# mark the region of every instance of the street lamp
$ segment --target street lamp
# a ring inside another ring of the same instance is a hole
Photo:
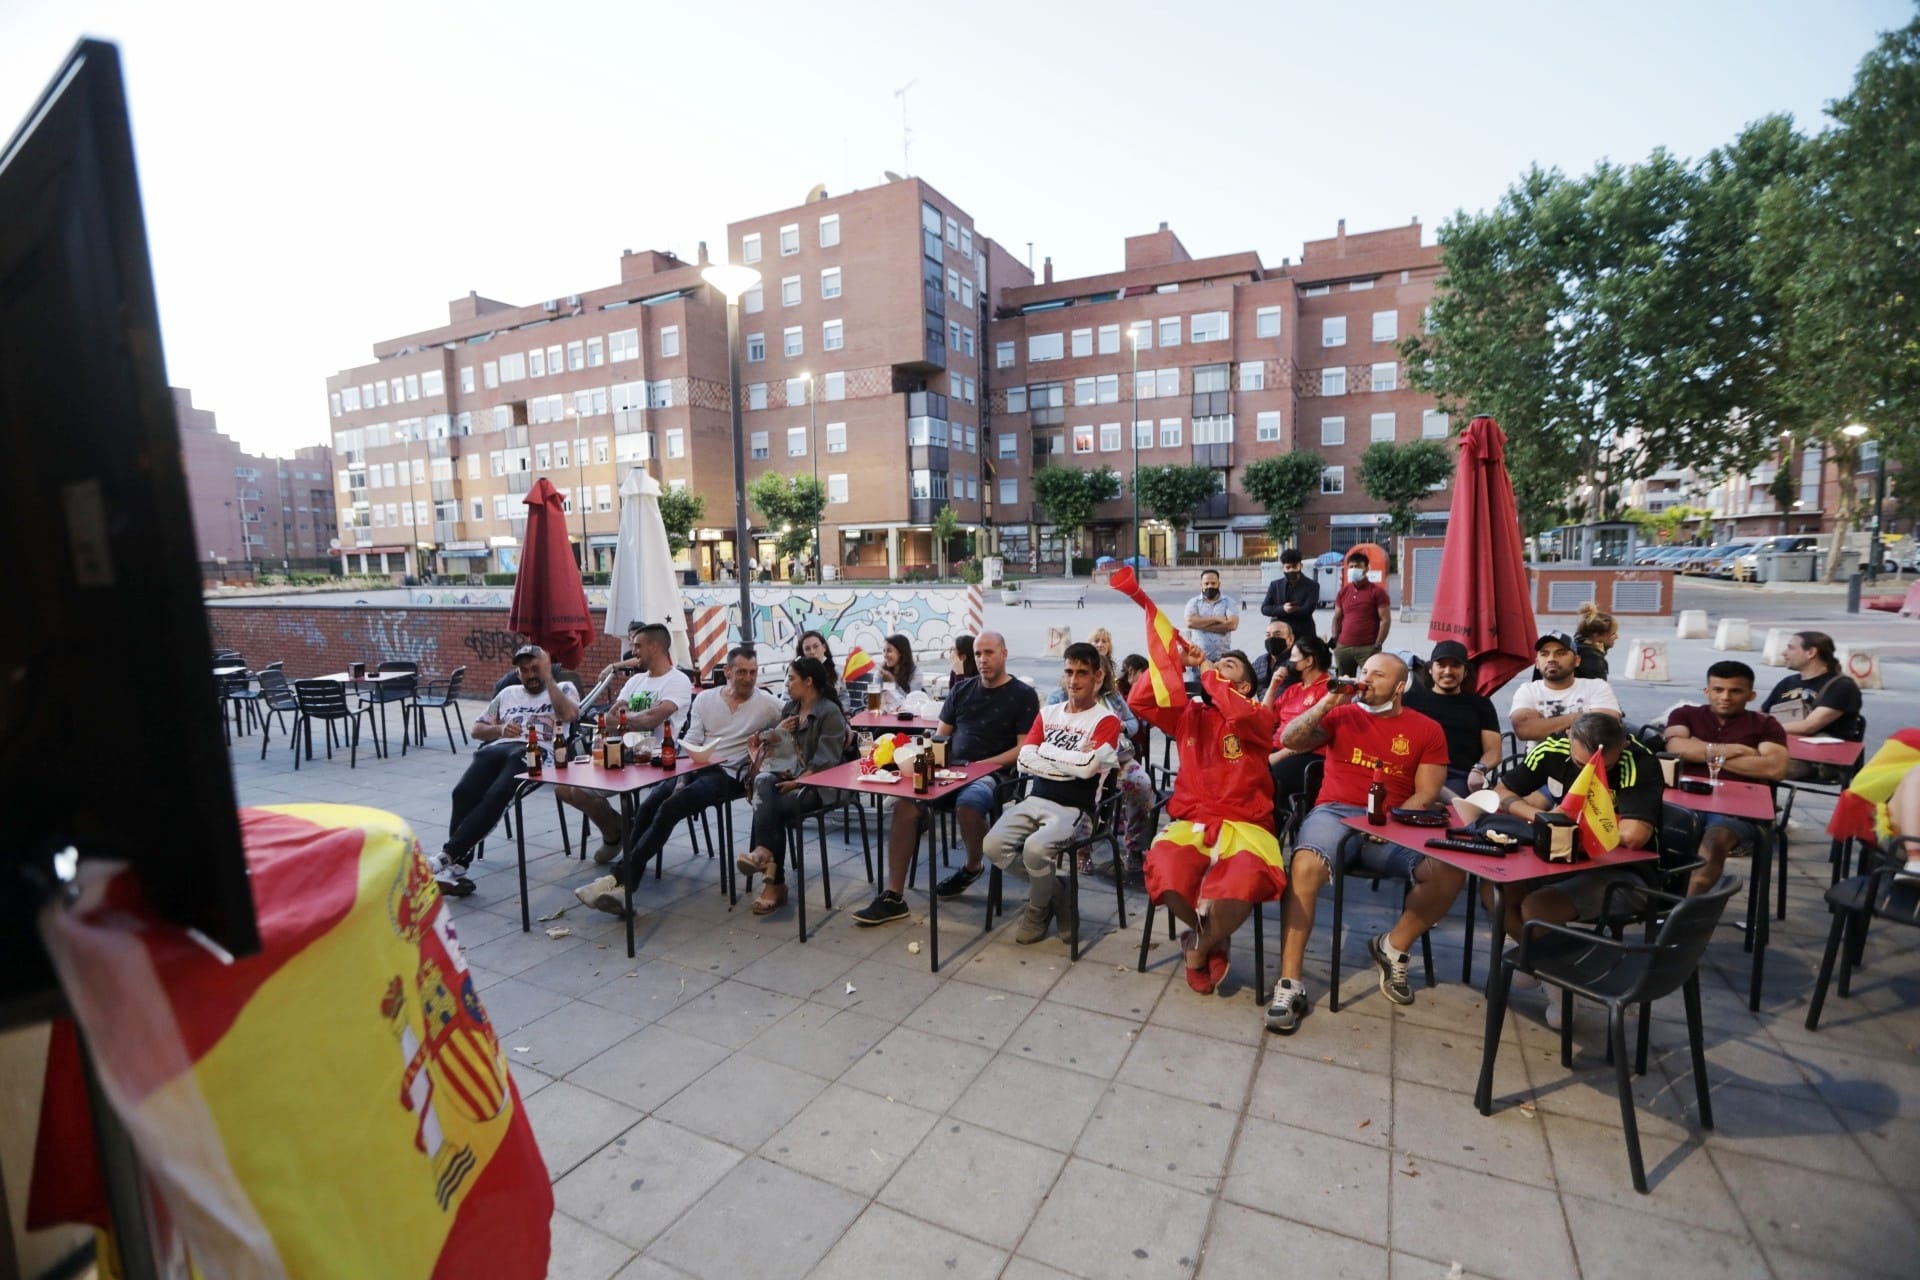
[[[1869,548],[1870,563],[1867,569],[1867,578],[1877,582],[1883,558],[1882,521],[1885,499],[1886,458],[1875,440],[1874,446],[1874,488],[1873,525]],[[1856,423],[1843,428],[1843,434],[1856,441],[1860,441],[1870,434],[1870,427]]]
[[[589,571],[589,555],[586,523],[587,497],[584,484],[584,457],[586,440],[577,404],[565,410],[565,417],[570,420],[576,469],[576,484],[575,491],[576,513],[579,517],[581,573],[585,576]]]
[[[816,432],[816,412],[817,388],[813,374],[803,370],[799,375],[807,381],[809,412],[809,451],[813,460],[813,475],[817,493],[820,485],[819,466],[819,453]],[[814,564],[817,586],[823,582],[823,549],[819,509],[816,509],[816,518],[814,524]]]
[[[740,592],[740,628],[742,644],[753,640],[753,619],[748,575],[745,571],[748,529],[745,472],[745,444],[738,388],[740,373],[738,308],[740,296],[760,282],[760,273],[751,268],[735,264],[718,263],[702,269],[702,278],[725,297],[726,303],[730,421],[732,431],[736,513],[735,542]]]
[[[1132,351],[1132,367],[1133,381],[1131,390],[1132,414],[1132,474],[1129,487],[1132,491],[1132,544],[1126,562],[1130,567],[1140,551],[1139,497],[1137,487],[1137,477],[1139,464],[1138,359],[1140,333],[1137,325],[1129,325],[1128,338]]]

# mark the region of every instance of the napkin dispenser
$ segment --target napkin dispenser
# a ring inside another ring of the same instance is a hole
[[[1537,856],[1550,863],[1570,863],[1584,860],[1585,856],[1577,838],[1577,827],[1573,820],[1565,814],[1556,810],[1537,814],[1533,820],[1533,840]]]

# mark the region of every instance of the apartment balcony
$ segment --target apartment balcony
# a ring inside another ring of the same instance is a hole
[[[1191,448],[1193,465],[1225,470],[1233,466],[1233,445],[1229,443],[1218,443],[1214,444],[1194,444]]]
[[[1225,491],[1211,495],[1202,501],[1194,510],[1194,519],[1225,519],[1229,513],[1229,496]],[[1213,448],[1222,448],[1227,446],[1209,446]]]

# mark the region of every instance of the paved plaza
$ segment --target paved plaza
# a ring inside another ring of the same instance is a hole
[[[1495,1078],[1496,1114],[1483,1119],[1472,1106],[1484,1026],[1484,921],[1475,954],[1475,987],[1461,984],[1461,909],[1433,935],[1439,983],[1402,1010],[1379,994],[1363,941],[1397,911],[1397,894],[1354,891],[1345,930],[1341,1011],[1326,1008],[1330,903],[1308,954],[1315,1010],[1292,1038],[1267,1034],[1256,999],[1251,928],[1241,930],[1221,993],[1200,998],[1178,978],[1178,949],[1159,931],[1144,974],[1134,968],[1143,898],[1130,896],[1126,931],[1116,928],[1111,882],[1086,881],[1081,905],[1092,947],[1076,965],[1058,940],[1018,947],[1008,926],[981,936],[984,881],[942,913],[942,972],[927,972],[925,897],[911,892],[912,922],[858,930],[848,916],[871,895],[859,841],[831,833],[834,910],[808,868],[810,940],[797,942],[792,909],[758,920],[720,894],[718,867],[678,838],[639,894],[638,957],[626,958],[620,922],[578,906],[571,891],[596,869],[563,856],[554,803],[543,793],[527,806],[533,932],[520,931],[512,842],[496,831],[454,916],[554,1180],[553,1277],[1006,1276],[1774,1276],[1909,1275],[1920,1243],[1920,965],[1908,931],[1881,925],[1850,1000],[1831,1000],[1818,1033],[1801,1025],[1827,927],[1824,800],[1796,809],[1786,920],[1775,926],[1760,1015],[1744,1006],[1749,961],[1736,928],[1723,925],[1702,976],[1716,1129],[1698,1129],[1678,997],[1655,1008],[1652,1066],[1637,1086],[1651,1195],[1633,1193],[1598,1012],[1578,1011],[1575,1068],[1564,1070],[1539,997],[1516,996]],[[235,770],[243,803],[359,802],[402,814],[430,850],[444,840],[450,789],[464,764],[435,726],[426,749],[349,769],[344,753],[295,769],[281,737],[261,763],[256,735],[235,744]],[[1278,910],[1266,909],[1268,970],[1278,962]]]

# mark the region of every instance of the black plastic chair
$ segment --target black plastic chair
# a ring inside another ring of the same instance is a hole
[[[1334,871],[1330,876],[1333,892],[1333,904],[1328,1003],[1329,1010],[1338,1012],[1340,1005],[1341,940],[1343,936],[1344,892],[1346,880],[1355,879],[1367,883],[1376,893],[1382,883],[1393,878],[1392,873],[1372,871],[1357,863],[1343,871]],[[1436,984],[1429,933],[1422,933],[1420,943],[1426,986],[1432,989]],[[1402,882],[1402,909],[1404,913],[1406,897],[1411,892],[1411,883]],[[1353,831],[1346,838],[1346,842],[1367,839],[1364,833]]]
[[[1055,874],[1064,861],[1074,930],[1069,942],[1070,958],[1076,964],[1083,949],[1079,906],[1079,863],[1081,855],[1097,843],[1105,842],[1116,869],[1125,867],[1124,852],[1119,848],[1118,817],[1122,797],[1119,769],[1114,769],[1102,775],[1094,806],[1080,811],[1089,826],[1086,838],[1063,842],[1054,849]],[[1003,872],[997,865],[989,864],[987,907],[983,931],[991,931],[995,916],[1002,911]],[[1120,929],[1127,929],[1124,876],[1117,871],[1114,880]],[[1015,791],[1015,804],[1023,797],[1030,779],[1023,777]]]
[[[424,747],[426,735],[425,710],[438,708],[442,713],[443,723],[448,739],[450,752],[454,751],[452,728],[448,714],[450,709],[459,723],[462,744],[470,742],[464,724],[464,719],[457,702],[467,668],[463,665],[457,668],[445,679],[428,679],[417,684],[412,704],[413,716],[420,743]]]
[[[234,674],[216,677],[220,696],[232,718],[231,734],[242,736],[259,721],[257,706],[258,695],[252,688],[253,672],[244,669]]]
[[[1646,941],[1629,943],[1606,935],[1555,924],[1532,923],[1516,945],[1508,946],[1490,996],[1481,1069],[1474,1102],[1481,1115],[1491,1115],[1494,1070],[1513,974],[1524,971],[1566,993],[1583,996],[1606,1006],[1609,1022],[1609,1045],[1634,1187],[1643,1195],[1648,1189],[1638,1133],[1631,1077],[1646,1068],[1646,1036],[1641,1035],[1636,1064],[1630,1067],[1626,1051],[1625,1018],[1629,1006],[1640,1005],[1641,1027],[1647,1027],[1651,1003],[1679,989],[1683,995],[1695,1087],[1702,1128],[1714,1127],[1705,1066],[1698,973],[1699,962],[1730,899],[1742,884],[1740,876],[1725,876],[1707,893],[1688,898],[1622,883],[1609,885],[1602,914],[1606,916],[1617,893],[1664,904],[1667,913]],[[1562,1065],[1571,1066],[1572,1018],[1562,1018]]]
[[[379,727],[376,737],[378,747],[383,753],[387,748],[385,706],[397,703],[402,706],[403,757],[406,753],[413,722],[412,701],[416,695],[418,682],[418,664],[412,661],[381,661],[376,670],[383,674],[391,674],[393,678],[370,682],[360,695],[366,704],[379,709]]]
[[[349,722],[350,768],[357,767],[357,746],[360,734],[360,718],[366,715],[371,729],[373,712],[369,705],[349,703],[345,685],[333,680],[299,680],[292,684],[299,711],[291,729],[296,770],[299,768],[303,736],[306,756],[310,759],[312,755],[313,722],[319,721],[328,726],[326,745],[327,758],[331,760],[332,744],[331,726],[337,722]]]
[[[278,663],[258,674],[259,700],[255,705],[260,718],[262,732],[261,759],[265,759],[270,737],[269,718],[278,718],[283,731],[287,731],[286,713],[292,712],[297,718],[300,710],[299,701]]]
[[[1852,876],[1829,888],[1825,896],[1833,919],[1804,1026],[1816,1031],[1837,958],[1840,962],[1838,995],[1849,998],[1852,971],[1860,963],[1869,926],[1875,918],[1920,928],[1920,880],[1899,875],[1904,861],[1881,850],[1877,844],[1863,844],[1861,855],[1863,874]]]

